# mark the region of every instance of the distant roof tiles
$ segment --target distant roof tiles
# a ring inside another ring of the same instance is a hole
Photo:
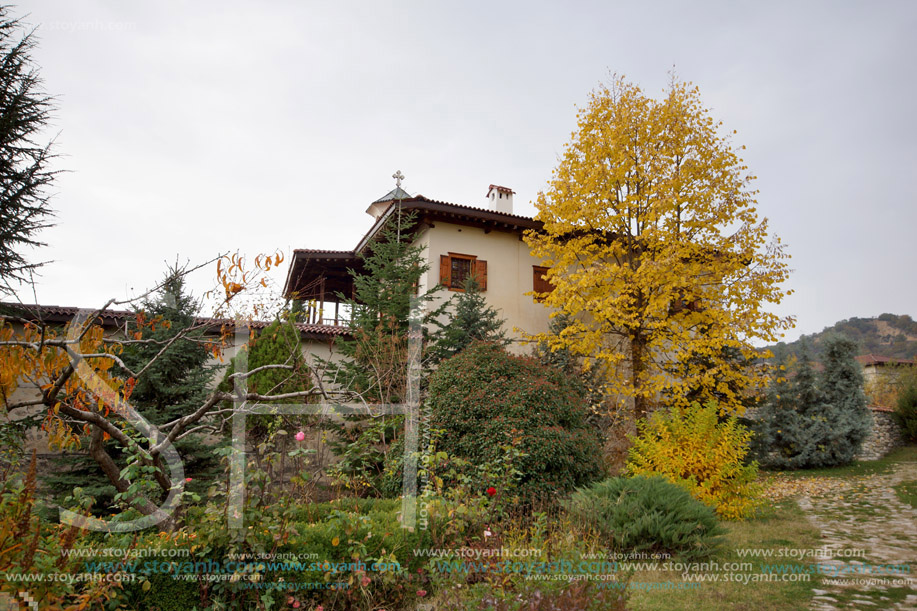
[[[898,358],[872,354],[868,354],[855,357],[858,362],[865,366],[888,364],[904,364],[913,365],[917,364],[917,360]]]
[[[27,319],[44,321],[50,323],[61,323],[68,322],[79,312],[93,313],[95,309],[51,305],[31,304],[0,303],[0,316],[7,312]],[[296,323],[297,329],[303,334],[308,335],[331,336],[342,336],[348,333],[347,328],[339,326]],[[112,326],[135,317],[135,312],[121,310],[107,310],[100,315],[103,326]],[[234,327],[236,322],[231,319],[200,317],[195,319],[195,324],[217,327],[229,326]],[[253,328],[258,329],[267,327],[273,321],[252,321],[248,324]]]

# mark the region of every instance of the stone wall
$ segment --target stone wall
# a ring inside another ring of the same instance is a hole
[[[883,407],[870,407],[869,410],[873,421],[872,430],[865,440],[856,456],[856,460],[876,460],[883,457],[896,448],[906,444],[899,426],[893,416],[894,410]],[[745,417],[751,420],[756,420],[758,415],[758,409],[750,409],[746,411]]]
[[[900,428],[893,418],[893,410],[880,407],[871,407],[870,411],[873,419],[872,431],[864,441],[859,452],[856,456],[857,460],[876,460],[883,457],[893,449],[904,444],[904,439],[901,433]]]

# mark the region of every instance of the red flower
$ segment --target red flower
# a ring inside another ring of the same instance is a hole
[[[187,482],[191,482],[192,480],[192,478],[191,477],[187,477],[185,481]]]
[[[486,492],[489,496],[493,497],[497,492],[496,488],[491,486],[486,491]]]

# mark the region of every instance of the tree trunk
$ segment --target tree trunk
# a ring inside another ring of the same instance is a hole
[[[631,340],[631,379],[634,390],[634,421],[647,417],[648,403],[649,403],[641,388],[643,374],[646,368],[646,342],[644,337],[640,333],[636,333]]]
[[[103,448],[103,431],[97,427],[93,427],[89,452],[99,465],[103,472],[119,492],[124,493],[128,491],[130,483],[120,476],[120,471],[113,460]],[[135,508],[145,515],[150,515],[156,512],[158,507],[145,498],[139,495],[130,502]]]

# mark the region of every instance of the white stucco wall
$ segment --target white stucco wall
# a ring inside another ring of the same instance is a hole
[[[487,261],[487,290],[483,293],[489,305],[499,311],[508,337],[519,341],[525,333],[534,334],[548,331],[549,310],[526,293],[533,291],[533,265],[540,265],[540,260],[532,256],[528,247],[520,238],[519,233],[493,230],[486,234],[484,229],[436,221],[433,228],[425,228],[419,233],[416,243],[424,247],[426,256],[430,263],[430,269],[421,280],[421,292],[440,283],[440,256],[451,252],[476,256],[480,260]],[[532,346],[515,340],[510,349],[518,353],[530,352]],[[434,305],[438,305],[456,293],[447,289],[441,292]]]

